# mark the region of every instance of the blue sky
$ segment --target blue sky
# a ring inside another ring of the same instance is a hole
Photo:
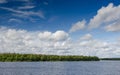
[[[1,2],[0,7],[12,8],[10,9],[18,10],[19,7],[30,6],[34,6],[33,8],[29,9],[25,9],[22,11],[36,11],[34,12],[41,11],[43,14],[44,18],[43,18],[36,16],[31,16],[31,18],[36,22],[32,22],[32,21],[28,19],[23,17],[19,17],[12,15],[14,13],[15,15],[15,13],[8,10],[2,9],[0,9],[0,16],[2,17],[1,20],[0,25],[3,26],[7,26],[17,28],[31,30],[46,30],[55,31],[60,29],[67,31],[68,31],[72,24],[80,20],[86,19],[87,21],[95,15],[96,15],[98,8],[99,10],[102,6],[106,6],[110,3],[114,3],[114,5],[119,5],[120,3],[120,1],[118,0],[90,0],[84,1],[78,0],[72,1],[74,0],[29,0],[29,2],[22,0],[24,1],[18,0],[6,0],[9,1],[3,4]],[[17,19],[23,21],[19,23],[17,22],[13,22],[9,23],[8,20],[12,18]]]
[[[9,8],[16,10],[20,10],[19,7],[31,6],[31,8],[21,9],[23,11],[31,11],[38,12],[40,11],[44,17],[39,17],[36,15],[31,15],[30,18],[26,17],[21,17],[17,16],[22,14],[17,14],[14,12],[0,8],[0,16],[2,17],[0,22],[0,26],[6,26],[12,28],[23,29],[31,31],[35,30],[34,31],[38,30],[42,31],[46,31],[46,30],[54,32],[55,31],[59,30],[63,30],[67,32],[68,32],[72,25],[73,24],[84,19],[88,22],[89,22],[90,18],[97,14],[97,10],[101,8],[102,6],[106,6],[110,3],[114,3],[114,5],[119,5],[120,3],[120,1],[118,0],[91,0],[84,1],[78,0],[74,1],[72,0],[68,1],[70,0],[7,0],[7,2],[6,3],[2,3],[1,2],[0,7],[4,7]],[[84,30],[79,32],[79,31],[73,34],[73,35],[77,37],[78,34],[83,34],[89,32],[89,31]],[[13,21],[10,21],[10,19],[13,19]],[[18,22],[14,20],[14,19],[18,20]],[[96,29],[95,33],[97,31]],[[92,33],[91,30],[90,32]],[[102,33],[104,33],[103,31]]]
[[[119,26],[120,17],[119,10],[120,0],[0,0],[0,26],[1,32],[4,31],[5,33],[4,35],[1,33],[1,36],[4,36],[6,37],[7,31],[8,33],[10,29],[16,32],[18,34],[14,36],[22,35],[18,32],[21,30],[21,31],[25,31],[27,32],[26,35],[32,36],[32,32],[35,35],[40,33],[46,36],[56,34],[57,38],[61,37],[62,39],[68,35],[69,36],[66,40],[70,39],[75,42],[77,41],[81,41],[81,37],[85,39],[82,39],[83,42],[87,41],[87,44],[90,43],[91,39],[94,43],[96,40],[100,42],[106,42],[111,44],[109,45],[116,44],[120,37],[120,24]],[[119,55],[120,48],[117,46],[118,55]],[[110,56],[110,54],[111,53],[115,53],[110,51],[111,52],[110,53],[108,52],[108,56]],[[108,49],[114,49],[113,47],[109,47]],[[43,33],[46,32],[51,32],[49,33],[45,34]],[[57,32],[58,31],[61,35],[58,35]],[[56,42],[53,43],[61,42],[60,40]],[[54,54],[52,51],[51,52],[51,54]],[[0,38],[0,40],[4,40],[2,39]],[[100,56],[99,54],[98,52],[98,56]],[[63,41],[66,42],[66,41],[67,40]],[[12,43],[11,43],[11,44],[15,45]],[[113,55],[116,56],[118,56],[117,55]],[[80,43],[75,43],[78,44]],[[83,47],[82,45],[81,48]]]

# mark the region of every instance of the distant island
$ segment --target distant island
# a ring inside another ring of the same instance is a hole
[[[100,59],[98,57],[94,56],[84,56],[70,55],[63,55],[65,56],[61,55],[62,56],[58,55],[49,55],[35,54],[23,54],[9,53],[2,53],[4,54],[0,54],[0,61],[3,62],[14,62],[21,61],[19,62],[25,61],[29,62],[36,61],[99,61]]]
[[[120,60],[120,58],[102,58],[99,60]]]

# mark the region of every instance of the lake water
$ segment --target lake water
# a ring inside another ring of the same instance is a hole
[[[89,61],[83,62],[85,61],[82,61],[78,62],[0,62],[0,75],[120,75],[120,61]]]

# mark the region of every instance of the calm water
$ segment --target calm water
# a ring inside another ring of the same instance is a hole
[[[93,61],[95,62],[91,61],[93,62],[0,62],[0,75],[120,75],[120,61],[95,61],[97,62]]]

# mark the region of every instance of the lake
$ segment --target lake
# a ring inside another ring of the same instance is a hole
[[[120,75],[120,61],[78,61],[80,62],[76,61],[78,62],[0,62],[0,75]]]

